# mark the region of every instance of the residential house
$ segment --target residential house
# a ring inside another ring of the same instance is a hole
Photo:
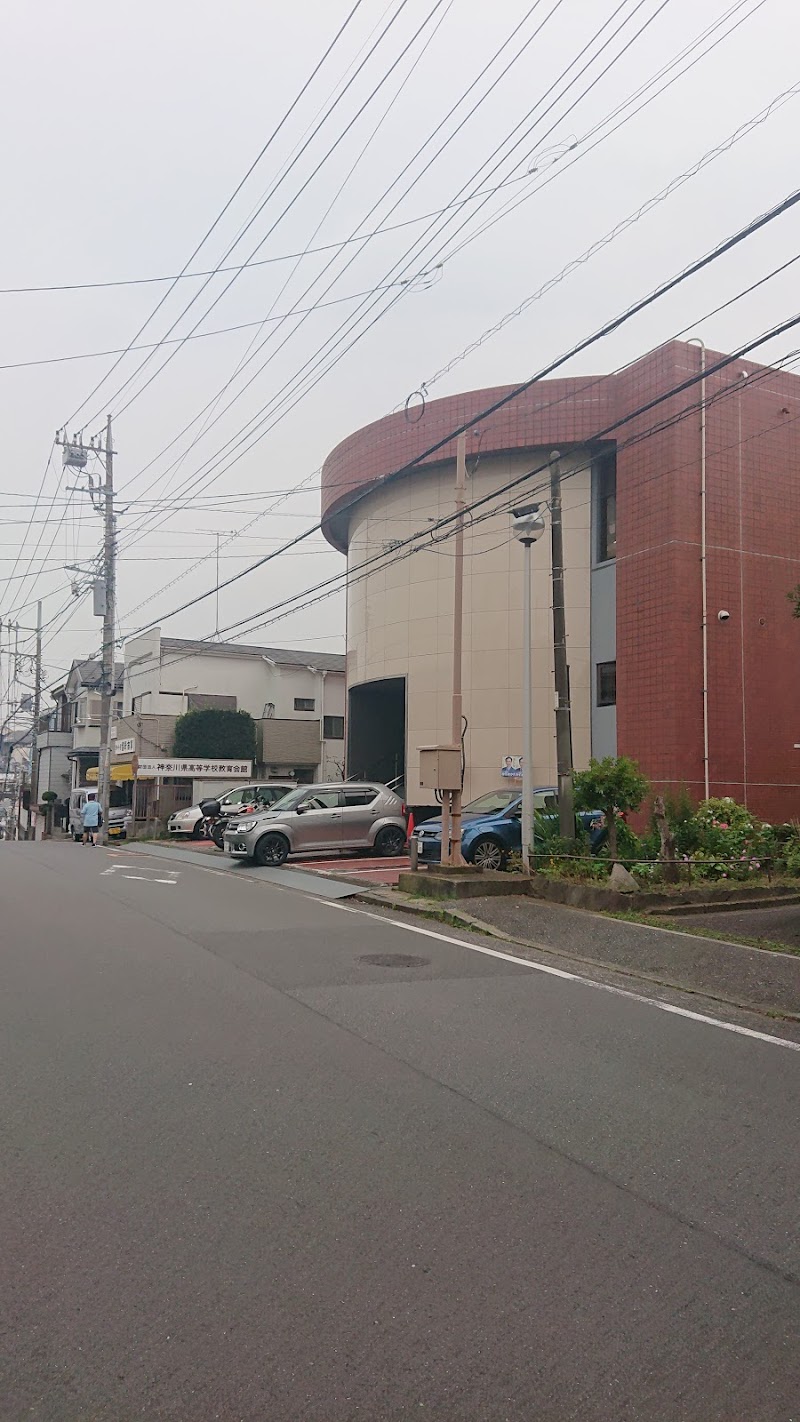
[[[56,706],[53,713],[54,725],[38,735],[37,744],[40,754],[47,751],[62,752],[72,767],[67,791],[87,783],[87,771],[98,767],[100,739],[102,665],[98,659],[75,660],[64,683],[51,693]],[[122,684],[124,667],[121,662],[115,665],[115,691],[112,712],[113,720],[121,715],[123,707]],[[40,789],[48,788],[42,781],[40,759]],[[60,789],[55,783],[49,788]]]
[[[308,783],[318,779],[339,779],[344,777],[344,656],[330,653],[162,637],[158,628],[126,641],[124,655],[123,709],[116,728],[119,762],[171,753],[175,721],[187,711],[212,707],[248,711],[257,725],[257,759],[254,769],[262,777]],[[171,795],[161,795],[159,817],[164,818],[166,802],[183,803],[176,786]],[[209,793],[209,786],[187,785],[183,794]]]

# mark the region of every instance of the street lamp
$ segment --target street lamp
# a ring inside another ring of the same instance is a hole
[[[514,536],[522,543],[524,551],[523,591],[523,720],[522,805],[522,858],[525,871],[530,873],[533,838],[534,808],[533,804],[534,776],[532,654],[532,570],[531,549],[546,527],[537,503],[519,507],[512,510]]]

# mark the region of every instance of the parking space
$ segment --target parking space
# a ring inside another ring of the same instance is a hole
[[[288,861],[289,867],[312,871],[323,875],[341,877],[358,882],[392,886],[396,884],[400,873],[409,868],[409,859],[407,855],[395,857],[368,857],[364,856],[346,857],[334,853],[327,855],[295,855]],[[207,856],[221,858],[221,853],[210,840],[199,841],[188,839],[179,842],[179,847]],[[170,841],[175,844],[177,836]]]
[[[310,859],[298,856],[289,861],[297,867],[327,875],[343,877],[359,882],[393,886],[397,883],[399,874],[410,867],[408,855],[388,858],[341,858],[337,856]]]

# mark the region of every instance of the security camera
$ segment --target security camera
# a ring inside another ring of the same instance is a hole
[[[717,613],[718,621],[721,623],[727,622],[730,618],[730,611],[723,609]]]

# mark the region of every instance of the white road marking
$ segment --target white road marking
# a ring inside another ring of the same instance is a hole
[[[394,917],[388,918],[335,900],[315,898],[317,904],[373,919],[382,924],[390,924],[399,929],[444,942],[523,967],[634,1001],[668,1013],[772,1045],[800,1052],[800,1043],[728,1022],[584,976],[470,942],[466,940],[402,922]],[[297,893],[302,891],[292,887],[266,883],[267,888],[281,892]],[[219,876],[226,872],[193,863],[190,868]],[[242,876],[246,882],[264,885],[266,881],[250,876]],[[316,897],[304,893],[304,897]]]
[[[777,1046],[800,1052],[800,1043],[711,1017],[694,1011],[549,965],[522,958],[512,954],[473,943],[456,937],[402,922],[334,901],[325,900],[328,906],[372,919],[382,924],[390,924],[399,929],[461,947],[483,955],[510,962],[525,968],[576,983],[654,1007],[659,1010],[726,1031]]]
[[[122,862],[118,862],[101,871],[101,876],[112,875],[119,872],[124,879],[175,886],[180,871],[176,871],[153,868],[136,863],[130,864]],[[146,874],[157,875],[167,873],[169,878],[158,877],[147,879]],[[142,868],[143,873],[131,873],[125,871]]]

